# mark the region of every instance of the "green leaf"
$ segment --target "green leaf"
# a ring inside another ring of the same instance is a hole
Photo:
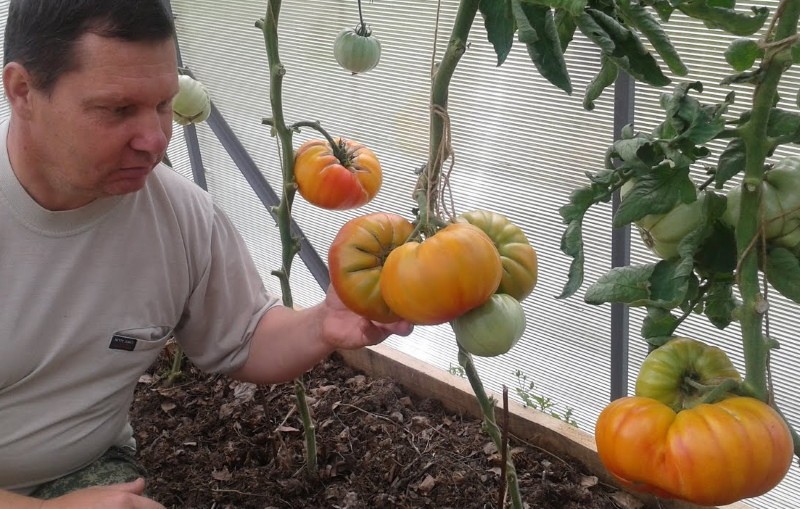
[[[656,268],[655,264],[616,267],[601,277],[587,289],[584,299],[588,304],[599,304],[615,302],[628,304],[633,306],[644,305],[650,300],[650,279]]]
[[[770,112],[767,129],[767,137],[781,138],[784,143],[789,142],[796,143],[800,142],[800,114],[784,110],[777,108],[773,108]]]
[[[666,33],[658,22],[641,3],[628,0],[618,0],[617,7],[621,18],[641,32],[648,40],[656,51],[662,58],[672,72],[679,76],[685,76],[688,71]]]
[[[587,86],[583,102],[583,107],[587,110],[593,110],[595,106],[594,101],[598,99],[606,88],[614,84],[618,76],[618,66],[609,58],[605,54],[601,54],[601,66],[600,70],[593,80]]]
[[[724,53],[724,58],[735,71],[741,72],[751,68],[754,64],[757,58],[763,54],[763,50],[761,49],[756,41],[749,39],[737,39],[730,44]]]
[[[588,0],[522,0],[523,3],[527,3],[543,5],[556,9],[565,11],[574,16],[578,16],[588,5]]]
[[[751,35],[760,30],[769,15],[769,10],[765,7],[752,7],[753,16],[733,10],[733,2],[727,3],[714,2],[713,0],[684,0],[676,3],[676,7],[688,16],[703,21],[707,27],[713,29],[718,28],[726,31],[734,35],[745,36]]]
[[[576,18],[579,29],[621,68],[625,70],[636,79],[655,86],[665,86],[671,82],[663,73],[653,57],[644,46],[636,34],[622,25],[612,17],[598,10],[588,9]]]
[[[480,0],[479,5],[479,10],[483,18],[489,42],[493,45],[497,58],[497,66],[502,65],[506,59],[512,48],[515,30],[516,29],[513,15],[511,11],[511,4],[510,0]]]
[[[723,275],[732,275],[737,264],[736,242],[733,229],[727,226],[720,221],[713,221],[712,228],[708,236],[702,243],[694,254],[696,271],[703,277],[712,278],[717,278]]]
[[[644,339],[650,342],[650,338],[660,338],[673,336],[676,329],[681,322],[667,310],[656,307],[647,307],[647,315],[642,322],[641,334]]]
[[[540,74],[551,83],[568,94],[572,94],[572,87],[554,18],[553,12],[549,7],[528,3],[524,3],[520,0],[511,0],[513,14],[519,29],[519,39],[526,44],[528,53]]]
[[[652,6],[662,21],[665,22],[669,21],[671,15],[674,11],[674,8],[670,0],[645,0],[644,3]]]
[[[705,303],[704,313],[711,323],[720,330],[725,329],[733,320],[733,313],[737,306],[733,291],[733,283],[730,281],[712,281],[708,290]]]
[[[567,11],[560,9],[555,11],[554,19],[561,47],[562,53],[565,53],[569,44],[573,39],[577,26],[574,17],[570,15]]]
[[[582,214],[581,218],[570,221],[567,228],[562,236],[560,249],[567,255],[573,257],[568,274],[568,280],[558,298],[560,299],[567,298],[575,294],[582,284],[584,277],[584,255],[582,235]]]
[[[768,252],[765,269],[767,280],[780,294],[796,303],[800,304],[800,261],[792,252],[785,248],[775,248]]]
[[[744,169],[746,158],[746,146],[744,142],[741,138],[732,139],[720,156],[715,176],[715,188],[722,189],[725,183]]]
[[[672,95],[663,94],[661,98],[661,104],[666,112],[666,120],[679,135],[680,139],[686,139],[696,145],[702,145],[712,140],[725,129],[726,120],[723,115],[735,97],[730,92],[722,103],[714,105],[704,105],[688,94],[692,90],[703,91],[701,82],[691,82],[689,83],[681,83],[676,86]]]
[[[662,214],[668,212],[680,203],[689,203],[695,199],[696,195],[695,187],[689,176],[689,168],[667,168],[644,175],[636,180],[633,186],[625,196],[613,217],[613,226],[618,227],[632,223],[650,214]]]

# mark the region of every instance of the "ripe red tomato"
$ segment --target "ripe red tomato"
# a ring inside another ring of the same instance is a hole
[[[310,203],[322,208],[340,210],[356,208],[366,204],[373,199],[380,189],[382,181],[382,170],[376,155],[365,146],[352,140],[336,139],[336,146],[332,147],[326,140],[311,140],[300,146],[295,155],[294,174],[299,193]]]
[[[677,498],[701,505],[722,505],[766,493],[779,483],[790,468],[793,455],[793,444],[789,429],[779,414],[766,404],[753,398],[733,397],[714,404],[704,404],[676,413],[669,407],[654,399],[636,396],[618,399],[605,408],[597,420],[595,434],[598,453],[605,467],[624,485],[632,489],[668,498]]]
[[[401,318],[391,311],[381,295],[380,282],[384,262],[389,254],[398,246],[405,242],[414,229],[411,223],[399,215],[386,213],[375,213],[353,218],[340,229],[330,247],[328,255],[329,270],[333,287],[345,305],[355,312],[372,320],[385,323],[397,321]]]
[[[396,314],[413,323],[431,325],[447,322],[484,303],[497,290],[502,274],[502,265],[497,250],[489,237],[477,227],[466,223],[455,223],[444,227],[435,234],[421,242],[410,242],[398,247],[390,253],[385,262],[380,283],[382,295],[388,305]]]

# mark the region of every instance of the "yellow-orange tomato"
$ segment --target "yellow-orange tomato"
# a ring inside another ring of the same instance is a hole
[[[406,241],[413,230],[411,223],[399,215],[387,213],[373,213],[350,220],[340,229],[329,248],[328,259],[331,282],[336,292],[347,307],[355,312],[372,320],[385,323],[397,321],[401,318],[391,311],[381,295],[380,282],[384,261],[392,250]]]
[[[417,324],[432,325],[447,322],[484,303],[497,290],[502,274],[500,256],[490,238],[478,228],[466,223],[455,223],[447,226],[422,242],[409,242],[393,250],[385,261],[380,283],[382,295],[391,310],[403,318]]]
[[[789,429],[778,413],[761,401],[745,397],[734,397],[712,404],[703,404],[677,413],[657,400],[637,396],[618,399],[605,408],[597,420],[595,434],[598,453],[605,467],[627,487],[667,498],[675,498],[701,505],[722,505],[764,494],[777,485],[789,470],[793,455],[793,443]]]
[[[316,206],[327,209],[342,210],[356,208],[366,204],[374,198],[380,189],[382,181],[382,170],[376,155],[365,146],[352,140],[335,139],[337,145],[333,147],[325,140],[311,140],[301,145],[295,154],[294,173],[299,192],[304,199]]]

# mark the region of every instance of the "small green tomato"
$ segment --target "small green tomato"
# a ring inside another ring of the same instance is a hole
[[[173,120],[177,123],[181,125],[195,124],[204,121],[209,117],[211,110],[211,101],[207,90],[204,85],[200,82],[187,75],[179,75],[179,91],[173,102]]]
[[[467,352],[474,355],[485,357],[497,356],[508,352],[523,335],[526,325],[526,318],[522,305],[513,297],[506,294],[493,294],[485,303],[457,318],[451,322],[458,344]]]
[[[371,35],[371,30],[361,24],[354,29],[346,29],[341,31],[336,38],[334,45],[334,55],[340,66],[354,74],[366,72],[376,67],[380,59],[381,53],[381,44],[378,38]]]

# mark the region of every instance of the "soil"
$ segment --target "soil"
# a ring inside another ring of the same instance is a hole
[[[436,400],[415,398],[390,379],[369,377],[354,371],[335,355],[319,365],[304,378],[308,401],[317,427],[318,473],[316,480],[307,475],[302,421],[295,406],[294,384],[259,386],[237,382],[220,375],[205,375],[191,366],[184,367],[181,379],[168,385],[169,352],[139,381],[131,414],[142,461],[149,471],[148,494],[169,509],[398,508],[498,508],[501,457],[476,419],[447,412]],[[520,490],[526,507],[540,509],[627,509],[638,506],[628,495],[603,484],[571,458],[558,457],[512,438],[509,446],[519,477]]]

